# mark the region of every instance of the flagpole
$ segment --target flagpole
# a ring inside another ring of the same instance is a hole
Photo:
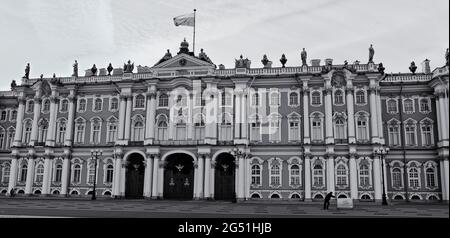
[[[194,22],[193,37],[193,51],[195,57],[195,21],[196,9],[194,9]]]

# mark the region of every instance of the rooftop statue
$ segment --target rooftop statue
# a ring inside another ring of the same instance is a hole
[[[417,66],[416,66],[414,61],[412,61],[409,68],[412,73],[415,74],[415,72],[417,68]]]
[[[23,78],[29,79],[30,68],[30,64],[28,62],[27,65],[25,69],[25,74]]]
[[[374,51],[373,45],[371,43],[369,50],[369,63],[373,63],[373,57],[375,52]]]
[[[385,67],[384,69],[383,63],[379,63],[378,67],[378,71],[382,74],[384,74]]]
[[[96,65],[94,63],[93,66],[91,69],[92,74],[95,76],[97,71]]]
[[[108,74],[108,76],[110,76],[113,69],[114,69],[111,63],[110,62],[107,68]]]
[[[77,77],[78,77],[78,64],[76,59],[75,62],[73,65],[73,72],[72,76]]]
[[[213,63],[208,56],[204,52],[203,48],[202,47],[200,54],[199,52],[199,56],[198,56],[200,59],[212,64],[213,64]]]
[[[265,55],[264,53],[263,58],[261,61],[264,66],[266,66],[269,61],[266,54]]]
[[[131,64],[131,63],[130,59],[127,64],[124,64],[124,73],[132,73],[134,68],[134,63]]]
[[[15,80],[12,80],[11,85],[11,90],[15,90],[15,88],[17,85]]]
[[[281,56],[280,61],[281,63],[283,68],[284,68],[287,61],[287,59],[285,55],[286,54],[282,54],[282,58]]]
[[[306,53],[305,49],[304,47],[301,53],[302,66],[308,65],[307,64],[307,51]]]
[[[245,59],[244,60],[242,55],[240,55],[240,59],[235,59],[235,68],[250,68],[250,63],[251,63],[249,59],[248,61],[248,58]]]

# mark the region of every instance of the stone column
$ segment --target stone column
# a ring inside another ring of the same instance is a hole
[[[121,157],[123,158],[120,161],[120,189],[119,194],[120,192],[120,197],[125,197],[126,185],[126,162],[127,162],[125,157]]]
[[[145,172],[144,179],[144,197],[149,198],[151,198],[152,186],[152,185],[153,161],[152,155],[147,155],[146,162]]]
[[[330,87],[328,88],[327,88],[323,91],[325,95],[325,123],[326,135],[325,140],[326,144],[333,144],[334,142],[333,132],[332,113],[332,106],[331,91],[331,87]]]
[[[158,166],[158,196],[159,198],[163,198],[164,184],[164,169],[165,161],[161,161],[161,159]]]
[[[304,82],[303,89],[303,106],[304,116],[303,114],[304,121],[303,125],[304,129],[303,128],[304,134],[304,143],[306,144],[310,144],[310,130],[309,111],[309,89],[307,85],[307,82]]]
[[[209,155],[206,155],[205,158],[205,171],[204,192],[205,196],[204,194],[205,199],[210,199],[211,197],[210,189],[211,171],[211,159]]]
[[[158,197],[158,179],[159,163],[160,159],[158,155],[155,155],[153,159],[153,165],[152,170],[153,168],[152,179],[152,188],[151,195],[153,199],[157,199]]]
[[[18,164],[18,159],[14,154],[11,160],[10,174],[9,181],[8,190],[8,194],[10,194],[11,189],[15,188],[17,182]]]
[[[49,155],[47,155],[45,156],[44,165],[44,172],[42,186],[42,194],[46,195],[50,194],[51,177],[51,159]]]
[[[358,195],[357,176],[357,168],[356,163],[355,154],[350,154],[349,168],[350,170],[350,182],[351,198],[354,200],[358,199]]]
[[[35,166],[34,155],[29,155],[28,162],[27,172],[26,181],[25,194],[27,195],[31,195],[32,193],[32,189],[34,181],[34,170]]]
[[[449,116],[445,115],[449,113],[449,109],[445,107],[445,96],[443,92],[441,91],[439,94],[439,102],[441,127],[438,129],[443,132],[442,133],[443,137],[441,138],[445,141],[448,141],[449,137],[448,136],[448,131],[449,129],[447,125],[448,125],[447,117]]]
[[[26,100],[24,96],[19,96],[18,99],[19,104],[18,109],[18,113],[16,123],[16,128],[14,138],[13,146],[17,146],[16,147],[21,145],[22,137],[23,123],[25,107],[25,100]],[[10,190],[11,189],[8,189],[8,194]]]
[[[69,156],[65,156],[64,158],[63,165],[62,176],[61,191],[61,195],[66,196],[68,192],[68,188],[70,177],[69,179],[70,171],[70,161]]]
[[[242,89],[238,88],[236,88],[234,92],[235,92],[235,104],[234,108],[235,112],[235,116],[234,139],[240,139],[241,137],[240,129],[241,121],[241,101]]]
[[[152,145],[155,138],[155,127],[156,101],[156,88],[153,86],[148,89],[147,97],[147,101],[146,122],[146,130],[145,141],[145,145]]]
[[[371,129],[370,131],[371,135],[371,139],[372,143],[378,143],[379,140],[378,135],[377,115],[376,100],[376,94],[375,96],[376,89],[375,87],[371,87],[369,91],[370,91],[370,119]]]
[[[124,140],[129,141],[130,139],[131,121],[132,100],[132,96],[130,95],[128,95],[127,98],[126,108],[125,123],[125,131]]]
[[[123,140],[124,138],[125,119],[126,107],[126,96],[124,95],[120,95],[120,100],[119,117],[119,121],[118,136],[118,140]]]
[[[30,144],[31,146],[35,146],[38,140],[38,131],[39,127],[38,124],[40,116],[41,100],[42,102],[42,100],[38,92],[36,92],[36,95],[34,99],[34,113],[33,118],[31,135]]]
[[[56,136],[55,138],[56,132],[56,128],[57,120],[56,122],[57,113],[58,109],[56,92],[54,91],[52,91],[52,95],[50,98],[50,103],[51,101],[50,108],[49,125],[48,129],[46,145],[49,146],[54,146],[55,144]]]
[[[242,126],[241,133],[242,139],[246,139],[248,138],[247,131],[248,133],[247,126],[248,128],[247,120],[248,116],[247,115],[247,108],[248,104],[247,95],[245,91],[241,99],[241,128]]]
[[[373,182],[374,186],[375,198],[376,201],[381,201],[382,197],[382,190],[381,171],[380,159],[379,155],[375,155],[374,157],[373,164],[373,171],[374,177],[373,175],[374,180]]]
[[[122,163],[122,158],[120,154],[116,154],[114,169],[113,180],[113,196],[116,197],[120,196],[120,185],[121,183],[120,178]]]
[[[310,201],[311,199],[311,168],[310,155],[306,154],[305,157],[304,161],[305,169],[304,168],[305,174],[305,182],[304,180],[305,186],[305,199],[306,201]]]
[[[203,192],[204,174],[204,160],[203,156],[200,156],[196,159],[198,159],[198,165],[196,169],[198,170],[197,175],[197,177],[193,179],[197,184],[197,192],[195,197],[198,199],[202,199],[203,197]]]
[[[71,93],[68,98],[69,99],[68,116],[68,121],[67,128],[65,136],[66,136],[64,145],[69,147],[72,146],[73,140],[73,129],[74,125],[75,107],[75,103],[76,99],[73,91],[71,91]]]
[[[383,129],[382,111],[381,106],[381,102],[380,91],[379,86],[377,91],[376,98],[377,114],[377,118],[378,134],[380,139],[380,143],[383,144],[385,144]]]
[[[444,159],[443,164],[444,179],[442,184],[445,185],[445,189],[443,185],[444,190],[443,188],[442,190],[443,196],[448,203],[449,199],[449,195],[450,197],[449,190],[449,161],[448,157]]]
[[[356,144],[355,131],[354,105],[353,96],[353,87],[347,87],[346,94],[347,107],[347,111],[348,115],[347,114],[348,126],[348,134],[349,144]]]
[[[243,200],[244,198],[244,182],[245,184],[244,175],[244,171],[245,167],[244,165],[245,161],[243,156],[240,156],[239,159],[239,175],[238,180],[239,178],[238,191],[237,198]]]
[[[442,128],[442,124],[441,120],[440,111],[439,97],[437,93],[435,91],[435,97],[436,111],[436,115],[438,130],[438,140],[440,143],[443,137],[443,132],[439,129]],[[439,145],[438,146],[439,148]]]
[[[328,166],[327,171],[327,180],[328,184],[327,189],[329,192],[335,192],[335,181],[334,174],[335,176],[334,159],[333,154],[329,154],[328,156],[327,163]]]

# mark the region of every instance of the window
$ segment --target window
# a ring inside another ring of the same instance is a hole
[[[344,99],[343,92],[340,90],[336,90],[334,94],[334,104],[339,105],[345,104],[344,103]]]
[[[2,169],[2,175],[1,182],[4,183],[9,183],[10,171],[10,165],[8,164],[4,164],[3,168]]]
[[[346,138],[346,132],[345,128],[344,119],[340,118],[339,118],[335,120],[335,139],[341,140]]]
[[[292,118],[290,119],[289,120],[289,141],[300,141],[300,132],[299,119],[297,118]]]
[[[30,100],[29,102],[28,100],[27,111],[26,109],[27,113],[33,113],[34,111],[34,101]]]
[[[415,189],[419,188],[420,185],[419,180],[419,172],[417,168],[415,167],[411,167],[413,168],[409,168],[408,172],[409,182],[409,187]]]
[[[92,132],[91,142],[94,144],[99,144],[101,140],[101,122],[99,118],[95,118],[91,120],[91,124]]]
[[[400,169],[401,168],[393,168],[392,171],[392,186],[395,188],[401,188],[403,186],[402,181],[402,173]]]
[[[254,185],[261,185],[261,169],[260,165],[252,165],[251,170],[251,184]]]
[[[255,92],[252,96],[252,106],[257,106],[261,103],[259,103],[260,101],[259,97],[259,93]]]
[[[271,95],[270,98],[270,106],[279,106],[280,104],[280,102],[279,97],[280,97],[278,92],[273,92],[269,95]]]
[[[203,115],[198,115],[196,118],[194,125],[195,129],[194,138],[196,140],[203,140],[205,136],[205,126],[204,119]]]
[[[168,98],[167,94],[163,94],[165,93],[161,94],[159,97],[159,101],[158,99],[159,103],[159,107],[168,107]]]
[[[77,164],[76,163],[73,167],[73,172],[72,183],[80,183],[81,181],[81,165]]]
[[[143,141],[144,139],[144,123],[142,117],[139,116],[134,119],[133,128],[133,141]]]
[[[24,161],[24,164],[21,165],[20,171],[19,182],[26,182],[27,172],[27,163],[26,165]]]
[[[336,184],[339,186],[346,186],[347,184],[347,170],[344,164],[339,164],[336,169]]]
[[[321,105],[321,96],[320,92],[316,91],[314,91],[313,93],[312,91],[311,98],[311,104],[314,105]]]
[[[48,99],[44,99],[43,104],[42,112],[44,113],[48,113],[50,110],[50,100]]]
[[[86,99],[80,99],[79,102],[78,110],[79,112],[83,112],[86,111]]]
[[[58,162],[55,167],[55,173],[54,182],[57,182],[58,183],[62,181],[62,175],[63,165],[59,162]]]
[[[0,116],[0,120],[2,121],[6,121],[7,115],[7,110],[6,112],[5,110],[1,112]]]
[[[66,120],[64,119],[62,119],[58,121],[57,126],[57,143],[59,144],[63,144],[64,142],[66,130]]]
[[[5,130],[2,128],[0,128],[0,150],[2,150],[5,144]]]
[[[17,112],[18,111],[14,110],[12,111],[11,112],[11,121],[16,121],[17,117]]]
[[[313,118],[312,122],[312,140],[315,141],[321,141],[323,140],[322,133],[322,127],[321,125],[322,123],[320,118]]]
[[[185,140],[186,138],[186,124],[184,120],[180,119],[179,119],[176,124],[176,134],[175,136],[176,140]]]
[[[25,123],[24,128],[23,143],[28,144],[30,143],[32,128],[32,122],[31,120],[27,120]]]
[[[88,173],[88,183],[93,184],[95,180],[96,182],[95,173],[96,173],[95,168],[96,170],[94,163],[95,162],[90,162]]]
[[[38,141],[39,143],[43,143],[45,142],[47,138],[48,126],[48,121],[46,119],[42,119],[39,124]]]
[[[109,119],[108,123],[107,127],[108,125],[108,142],[115,142],[117,139],[117,122],[116,118],[113,118]]]
[[[399,125],[392,125],[392,124],[388,126],[388,133],[389,141],[389,145],[394,146],[399,146],[400,144],[400,138]]]
[[[164,140],[168,140],[168,134],[167,130],[168,126],[165,117],[161,116],[160,116],[158,121],[157,136],[158,140],[162,141]]]
[[[251,140],[254,141],[260,141],[261,139],[261,134],[260,132],[261,128],[261,124],[258,116],[256,116],[251,124]]]
[[[360,90],[356,92],[356,104],[364,104],[366,103],[365,94],[363,90]]]
[[[291,166],[290,171],[290,185],[293,186],[300,186],[300,166],[295,164]]]
[[[416,128],[415,124],[412,124],[411,121],[406,124],[405,127],[405,144],[408,146],[412,146],[416,145]]]
[[[227,113],[223,113],[225,114],[222,114],[222,121],[220,125],[219,137],[221,141],[228,141],[232,140],[232,136],[233,136],[231,120],[231,115]]]
[[[222,95],[222,106],[229,105],[227,106],[231,105],[231,95],[228,93],[223,92]]]
[[[397,101],[394,99],[390,99],[388,100],[387,101],[387,107],[388,113],[398,113]]]
[[[432,188],[436,187],[436,174],[435,169],[431,168],[427,168],[426,171],[426,184],[428,188]]]
[[[281,171],[280,164],[277,160],[273,160],[275,161],[272,161],[270,169],[270,186],[274,186],[277,187],[281,185]]]
[[[102,109],[102,99],[100,98],[96,98],[94,101],[94,111],[101,111]]]
[[[110,111],[117,111],[119,108],[119,103],[117,98],[111,98],[110,105]]]
[[[135,108],[137,108],[141,109],[145,108],[145,96],[141,95],[137,95],[135,98]]]
[[[420,112],[425,113],[429,113],[431,111],[430,106],[430,100],[426,98],[422,98],[420,101]]]
[[[425,146],[432,146],[434,141],[433,138],[433,132],[432,121],[426,119],[422,121],[421,122],[422,141],[422,145]]]
[[[35,182],[37,183],[41,183],[43,182],[44,172],[44,167],[42,163],[39,163],[36,168]]]
[[[105,175],[106,179],[105,182],[108,183],[112,183],[113,181],[113,177],[114,169],[112,164],[108,164],[106,168],[106,177]]]
[[[368,140],[368,132],[367,134],[368,129],[367,124],[367,118],[364,116],[359,116],[357,119],[357,139],[361,141],[365,141]]]
[[[85,121],[81,118],[80,118],[76,120],[75,129],[75,143],[84,143],[85,127]]]
[[[369,187],[370,185],[370,178],[369,166],[367,164],[364,164],[360,165],[359,177],[360,185],[362,187]]]
[[[289,105],[292,106],[297,106],[299,104],[298,99],[298,93],[296,92],[291,92],[289,95]]]
[[[316,187],[321,187],[324,185],[324,181],[323,174],[324,176],[322,165],[316,164],[313,168],[313,186]]]
[[[8,130],[7,138],[6,149],[10,148],[13,144],[13,142],[15,134],[15,128],[10,127]]]
[[[414,101],[411,99],[405,99],[404,102],[404,112],[407,113],[414,113]]]
[[[61,101],[61,107],[60,112],[67,112],[68,110],[68,100],[64,99],[62,100]]]
[[[269,140],[273,142],[276,142],[281,140],[281,134],[280,130],[281,118],[272,118],[269,123]]]

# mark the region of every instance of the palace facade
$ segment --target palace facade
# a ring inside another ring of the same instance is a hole
[[[203,51],[196,55],[188,50],[188,43],[184,41],[175,57],[169,51],[153,67],[137,66],[128,62],[123,68],[89,69],[80,77],[76,68],[72,77],[30,78],[26,75],[17,86],[14,82],[11,91],[0,92],[0,194],[7,196],[13,188],[19,196],[89,196],[95,183],[97,197],[185,199],[293,199],[309,201],[322,198],[331,190],[338,196],[364,201],[381,201],[384,192],[389,200],[432,200],[449,202],[449,63],[430,71],[429,60],[422,62],[423,72],[417,74],[412,64],[412,73],[385,74],[382,64],[374,64],[372,53],[367,64],[358,63],[337,65],[327,58],[323,66],[319,60],[312,60],[308,65],[302,53],[302,66],[286,67],[282,57],[282,67],[276,67],[264,56],[262,68],[250,68],[251,61],[242,57],[236,60],[235,68],[225,69],[222,64],[217,68]],[[101,156],[93,156],[92,150],[102,150]]]

